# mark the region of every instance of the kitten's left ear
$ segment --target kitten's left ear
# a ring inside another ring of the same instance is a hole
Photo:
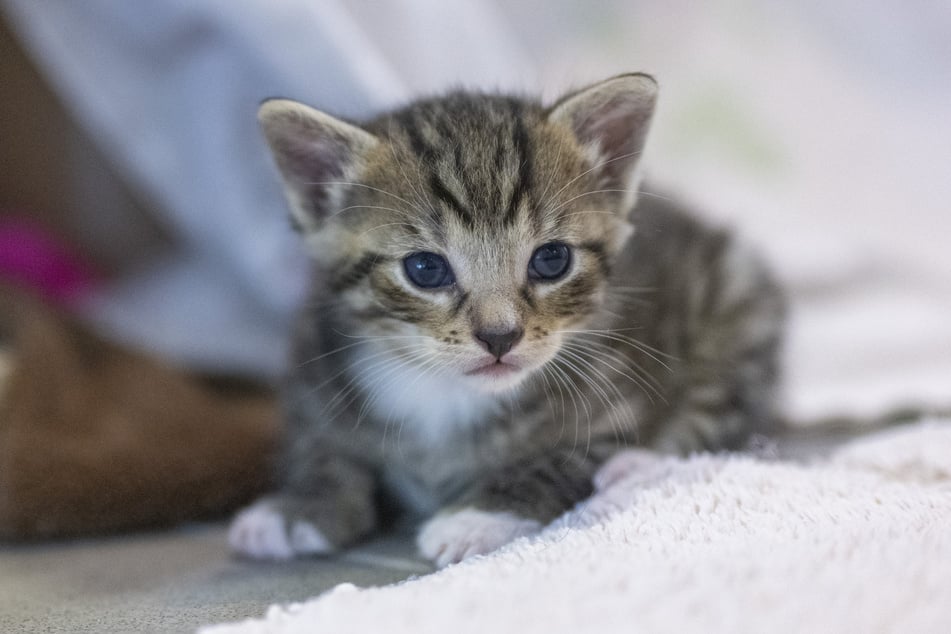
[[[286,195],[297,223],[305,233],[320,229],[324,219],[334,211],[346,182],[356,180],[364,164],[366,155],[378,144],[377,138],[361,128],[294,101],[282,99],[264,101],[258,112],[258,119],[284,181]]]
[[[657,98],[657,83],[649,74],[633,73],[611,78],[565,96],[549,109],[548,120],[568,126],[589,156],[595,172],[599,173],[606,189],[626,190],[628,194],[625,198],[633,203],[637,168],[646,139]]]

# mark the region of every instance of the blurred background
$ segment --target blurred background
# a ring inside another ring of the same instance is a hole
[[[104,336],[182,367],[273,381],[281,372],[289,323],[307,280],[306,258],[289,227],[278,181],[256,127],[255,108],[265,96],[287,96],[343,116],[361,118],[421,94],[461,86],[539,93],[552,100],[563,91],[624,71],[650,71],[661,83],[661,101],[648,152],[646,189],[681,197],[715,221],[734,225],[764,252],[792,291],[793,317],[787,356],[787,403],[792,417],[804,420],[835,414],[871,415],[902,405],[951,406],[951,68],[951,4],[935,0],[903,5],[881,1],[637,1],[498,0],[373,2],[368,0],[169,0],[149,2],[0,0],[0,251],[0,276],[39,287],[65,302]],[[54,282],[29,272],[27,246],[52,235],[80,254]]]

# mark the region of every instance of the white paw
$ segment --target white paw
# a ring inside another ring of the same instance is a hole
[[[593,484],[596,491],[600,492],[610,487],[619,481],[630,476],[642,476],[648,479],[653,478],[659,466],[666,463],[666,458],[655,452],[642,449],[627,449],[612,456],[595,474],[593,478]]]
[[[228,534],[229,544],[234,552],[247,557],[257,559],[284,560],[300,555],[326,554],[334,550],[333,546],[319,530],[309,523],[297,520],[288,531],[285,518],[266,501],[261,501],[239,512],[232,522]]]
[[[467,508],[459,511],[438,515],[427,522],[422,528],[417,539],[417,545],[421,554],[432,561],[440,568],[472,556],[490,552],[519,537],[536,533],[543,527],[538,521],[523,518],[507,512],[490,512]]]

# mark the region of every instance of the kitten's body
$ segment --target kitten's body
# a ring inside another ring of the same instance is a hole
[[[299,325],[291,374],[285,392],[287,443],[281,465],[284,489],[238,516],[231,534],[235,548],[250,556],[277,557],[330,550],[366,535],[376,526],[381,497],[426,514],[444,509],[420,534],[422,553],[442,564],[491,549],[550,520],[591,493],[594,471],[618,449],[635,445],[679,451],[736,447],[771,419],[783,306],[779,291],[756,259],[725,233],[705,227],[661,197],[643,196],[633,212],[633,175],[653,108],[653,82],[642,76],[622,76],[569,96],[548,109],[527,100],[461,93],[418,103],[357,128],[294,105],[262,117],[300,224],[316,253],[315,291]],[[436,287],[418,286],[409,268],[420,251],[447,266],[448,277]]]
[[[305,313],[299,327],[293,373],[286,392],[293,428],[289,450],[301,456],[282,465],[290,479],[311,480],[315,461],[307,458],[332,447],[331,453],[347,453],[379,470],[396,494],[401,493],[422,512],[432,512],[480,476],[491,476],[519,456],[537,454],[601,460],[623,446],[642,445],[680,451],[739,447],[753,429],[769,423],[781,303],[764,271],[725,234],[707,229],[666,202],[643,197],[634,218],[639,230],[618,257],[609,287],[616,290],[572,339],[590,347],[588,352],[575,349],[559,372],[538,375],[513,391],[492,394],[439,375],[374,364],[375,343],[354,338],[351,318],[339,314],[339,305],[323,303]],[[734,312],[753,300],[746,316]],[[558,505],[543,517],[549,519],[563,508]],[[340,370],[354,365],[354,374]],[[541,506],[542,499],[526,503]],[[321,355],[344,348],[339,354]]]

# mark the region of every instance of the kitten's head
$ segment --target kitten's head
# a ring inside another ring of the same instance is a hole
[[[461,92],[418,102],[362,125],[350,124],[298,103],[281,99],[265,102],[258,115],[284,180],[294,219],[309,243],[328,293],[338,304],[352,336],[372,338],[387,353],[424,372],[438,373],[492,392],[513,387],[557,355],[566,332],[583,326],[601,306],[612,260],[633,230],[627,218],[634,201],[637,166],[655,104],[657,84],[647,75],[629,73],[564,96],[550,107],[517,98]]]

